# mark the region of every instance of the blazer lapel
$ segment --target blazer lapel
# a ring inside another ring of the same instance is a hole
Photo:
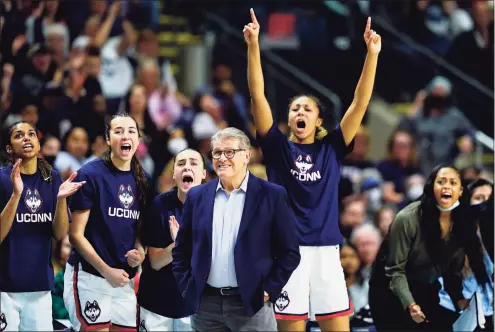
[[[261,187],[259,182],[260,180],[253,175],[249,174],[248,184],[242,216],[237,238],[237,242],[239,240],[246,229],[253,216],[253,215],[256,210],[262,196]]]
[[[209,248],[212,248],[212,240],[213,218],[214,206],[216,193],[216,189],[218,184],[219,179],[217,179],[210,182],[208,186],[206,186],[205,191],[205,209],[202,216],[205,224],[207,240],[208,240]]]

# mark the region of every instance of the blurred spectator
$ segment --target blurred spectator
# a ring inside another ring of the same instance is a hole
[[[345,243],[340,250],[340,259],[346,281],[347,290],[354,307],[355,312],[358,312],[361,308],[367,304],[368,292],[369,287],[367,283],[362,277],[361,270],[362,265],[356,249],[351,243]]]
[[[62,19],[59,4],[60,4],[59,0],[42,0],[32,12],[30,16],[26,21],[27,33],[27,39],[30,44],[39,43],[44,43],[48,37],[47,33],[49,29],[48,27],[53,24],[57,24],[58,31],[63,35],[62,39],[68,43],[70,37],[68,29]]]
[[[379,172],[376,168],[369,168],[362,171],[360,176],[359,191],[361,194],[365,204],[366,205],[367,219],[372,219],[375,214],[381,207],[383,203],[383,199],[382,180],[381,176]]]
[[[405,181],[410,175],[417,174],[421,174],[420,169],[416,167],[416,155],[412,137],[409,132],[400,129],[393,132],[390,136],[387,145],[388,158],[379,163],[377,167],[381,174],[383,179],[383,198],[386,203],[393,204],[399,204],[399,208],[403,206],[407,203]]]
[[[384,206],[375,214],[374,221],[375,226],[380,230],[383,239],[386,236],[389,230],[390,226],[394,220],[395,219],[396,211],[392,206],[388,205]]]
[[[467,185],[476,180],[480,177],[481,172],[480,168],[472,164],[469,164],[460,169],[461,178],[463,182]]]
[[[478,80],[489,88],[493,89],[493,73],[494,69],[493,58],[494,54],[493,43],[493,1],[472,1],[472,14],[474,21],[474,28],[460,34],[455,39],[447,57],[452,63],[462,71]]]
[[[62,178],[64,181],[74,172],[84,165],[88,151],[89,146],[87,133],[84,128],[74,127],[67,132],[63,141],[64,151],[61,151],[57,156],[54,163],[54,168],[61,173]]]
[[[363,200],[357,196],[349,196],[344,200],[344,204],[341,208],[340,219],[340,230],[345,239],[349,239],[354,228],[362,224],[366,221],[366,206]]]
[[[493,183],[490,182],[484,179],[478,179],[468,185],[468,188],[471,194],[471,198],[470,201],[472,205],[473,205],[488,201],[493,191]]]
[[[53,319],[69,319],[69,316],[65,306],[63,298],[64,282],[64,277],[65,267],[70,255],[72,248],[71,244],[69,241],[69,237],[68,235],[61,241],[57,242],[54,248],[52,258],[52,263],[54,270],[55,278],[54,282],[54,286],[51,292],[52,296],[52,311]]]
[[[85,163],[87,163],[102,156],[106,149],[107,149],[107,145],[104,136],[100,135],[94,139],[92,143],[91,148],[92,153],[91,156],[86,159]]]
[[[371,137],[369,131],[363,126],[361,126],[356,134],[354,138],[354,147],[351,153],[347,155],[346,159],[343,161],[341,169],[341,177],[344,177],[350,179],[352,183],[356,186],[362,181],[361,174],[365,169],[370,168],[375,168],[375,164],[368,159],[368,152],[370,144]]]
[[[418,93],[415,105],[411,108],[411,113],[401,119],[399,128],[411,132],[415,138],[417,144],[419,161],[420,167],[423,174],[428,174],[434,166],[443,163],[452,163],[460,151],[457,145],[459,139],[466,135],[471,135],[474,129],[467,118],[456,108],[452,104],[452,85],[450,81],[444,77],[436,76],[428,85],[425,90]]]
[[[414,174],[406,178],[405,184],[406,196],[407,204],[418,199],[422,195],[425,182],[425,179],[423,175],[419,174]]]
[[[43,158],[44,159],[53,167],[56,158],[61,149],[61,145],[60,141],[56,137],[49,135],[45,135],[41,140],[41,149],[40,151]]]
[[[42,93],[46,84],[53,79],[57,68],[56,64],[53,60],[51,53],[45,45],[41,44],[34,44],[29,50],[27,55],[28,61],[25,65],[16,67],[16,70],[12,82],[12,88],[14,92],[14,98],[12,108],[14,110],[22,108],[26,103],[35,102],[41,102],[42,97]]]

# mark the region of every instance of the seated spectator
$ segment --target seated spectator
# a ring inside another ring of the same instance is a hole
[[[345,239],[349,240],[352,232],[354,228],[365,223],[366,219],[366,206],[364,200],[358,196],[350,196],[345,199],[341,208],[340,218],[339,225],[340,230]]]
[[[416,159],[412,136],[406,131],[398,129],[391,134],[387,144],[388,157],[379,163],[377,167],[381,174],[383,179],[383,198],[386,203],[391,204],[398,204],[399,208],[405,206],[407,201],[405,183],[406,179],[411,175],[421,173],[420,169],[416,167]]]
[[[64,277],[65,267],[70,255],[72,249],[72,245],[69,241],[69,237],[68,235],[61,241],[57,242],[54,248],[52,258],[52,264],[54,268],[55,278],[54,282],[54,286],[51,292],[52,294],[52,313],[53,319],[69,319],[69,315],[65,307],[63,299],[64,281]]]
[[[60,151],[61,149],[61,145],[60,141],[56,137],[49,135],[44,135],[40,142],[41,144],[41,151],[40,151],[43,158],[44,159],[53,167],[56,157]]]
[[[360,308],[367,304],[368,291],[368,287],[363,279],[361,272],[361,268],[362,264],[358,255],[356,248],[351,244],[346,242],[340,249],[340,260],[344,272],[347,290],[354,307],[355,312],[359,311]]]
[[[365,201],[367,215],[367,219],[371,220],[374,216],[376,212],[380,209],[383,203],[383,199],[382,180],[381,176],[377,169],[373,168],[369,168],[362,171],[360,176],[359,191],[362,197]]]
[[[399,129],[407,130],[412,134],[415,139],[418,152],[419,167],[424,175],[428,174],[435,165],[446,163],[453,163],[459,152],[458,143],[462,137],[473,133],[473,127],[467,118],[452,104],[452,84],[447,78],[440,76],[436,76],[427,86],[425,90],[418,93],[423,96],[418,98],[416,103],[411,110],[410,114],[402,118],[399,124]]]
[[[342,163],[341,172],[341,176],[350,179],[353,184],[357,186],[362,180],[361,177],[361,173],[366,169],[371,168],[375,168],[374,163],[370,161],[367,157],[371,139],[369,131],[363,126],[361,126],[356,134],[354,138],[354,147],[351,153],[349,153]]]
[[[484,179],[477,179],[468,185],[468,188],[471,193],[471,204],[473,205],[488,201],[493,191],[493,183]]]
[[[354,245],[357,251],[359,257],[363,265],[362,268],[362,274],[365,279],[369,282],[369,277],[371,273],[371,269],[376,257],[382,241],[381,232],[371,223],[365,223],[356,227],[353,231],[350,238],[350,243]]]
[[[408,204],[416,200],[422,195],[425,182],[425,179],[423,175],[419,174],[413,174],[406,178],[405,185],[406,197],[407,203],[405,204]]]
[[[394,220],[395,219],[396,211],[392,206],[388,205],[381,207],[381,210],[380,208],[375,215],[374,222],[375,225],[380,231],[383,239],[386,236],[389,230],[390,226]]]
[[[67,179],[72,173],[78,170],[84,165],[88,151],[89,146],[87,133],[85,129],[78,127],[74,127],[69,130],[65,136],[65,139],[63,140],[64,150],[58,154],[54,162],[54,168],[61,173],[61,176],[63,180]]]

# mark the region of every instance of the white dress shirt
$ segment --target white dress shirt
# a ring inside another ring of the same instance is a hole
[[[223,189],[220,180],[216,189],[216,194],[214,204],[212,232],[212,258],[210,272],[207,282],[210,286],[218,288],[225,287],[238,287],[234,259],[234,250],[244,208],[249,172],[246,172],[246,176],[241,184],[240,188],[233,191],[229,194]]]

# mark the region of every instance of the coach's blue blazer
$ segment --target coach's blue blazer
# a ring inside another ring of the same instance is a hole
[[[261,309],[264,303],[264,290],[268,293],[271,301],[275,302],[289,278],[300,262],[299,247],[294,218],[288,203],[287,191],[282,187],[257,178],[249,173],[245,203],[234,251],[235,267],[239,290],[247,316],[252,316]],[[210,272],[212,255],[213,210],[218,178],[189,190],[185,203],[180,227],[173,251],[173,271],[182,295],[198,310],[204,288]]]

